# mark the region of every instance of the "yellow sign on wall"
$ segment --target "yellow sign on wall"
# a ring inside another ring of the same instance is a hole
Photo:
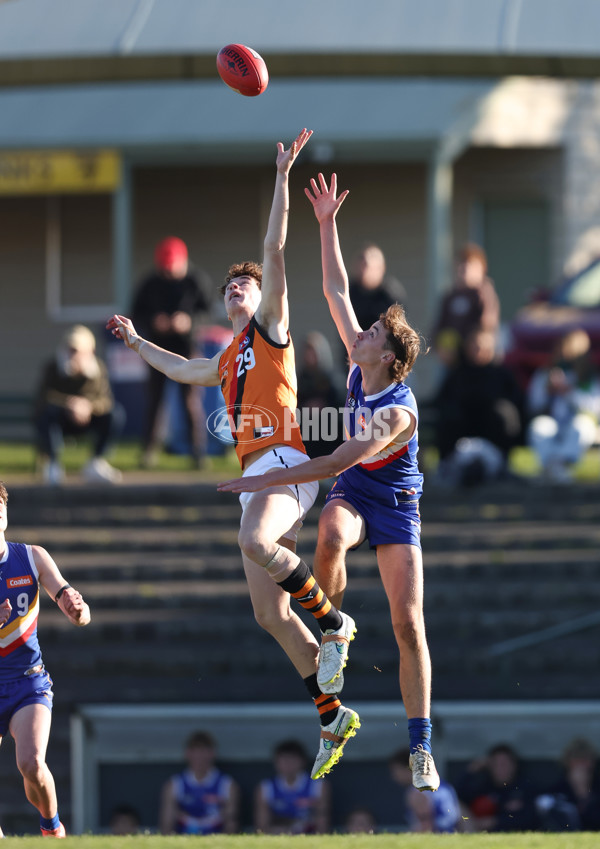
[[[112,192],[121,185],[121,157],[116,151],[110,150],[82,151],[0,151],[0,195],[46,194]]]

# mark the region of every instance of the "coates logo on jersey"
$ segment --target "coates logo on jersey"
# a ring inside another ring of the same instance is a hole
[[[30,576],[19,576],[17,577],[7,579],[7,586],[10,590],[10,588],[16,588],[33,585],[33,578]]]
[[[236,405],[219,408],[209,415],[207,419],[207,428],[212,435],[220,441],[229,444],[242,444],[255,442],[259,443],[263,439],[273,435],[279,427],[279,422],[276,416],[270,411],[255,405]]]

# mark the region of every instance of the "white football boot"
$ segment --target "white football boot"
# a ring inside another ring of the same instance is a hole
[[[347,663],[349,647],[349,643],[353,640],[357,630],[355,622],[351,617],[340,611],[342,619],[342,626],[336,631],[327,631],[321,635],[321,645],[318,657],[317,682],[322,692],[328,694],[336,694],[341,691],[343,684],[342,671]]]
[[[344,747],[348,739],[356,734],[357,729],[361,727],[358,714],[354,711],[341,705],[335,718],[329,725],[321,727],[319,750],[311,774],[311,779],[318,779],[329,773],[342,756]]]
[[[416,752],[410,754],[409,761],[409,766],[412,772],[412,779],[414,787],[420,791],[428,790],[435,791],[439,788],[440,780],[432,755],[419,745]]]

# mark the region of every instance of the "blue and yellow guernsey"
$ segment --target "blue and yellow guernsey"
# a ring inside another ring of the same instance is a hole
[[[412,436],[406,443],[396,437],[378,453],[364,461],[346,470],[343,474],[344,485],[364,496],[387,503],[391,494],[397,502],[418,500],[422,493],[423,477],[418,466],[418,409],[412,390],[403,383],[393,383],[384,390],[374,395],[365,395],[362,383],[362,376],[359,366],[353,365],[348,376],[348,392],[344,420],[346,439],[350,439],[365,429],[368,421],[376,410],[393,407],[404,409],[414,417],[416,425]]]
[[[8,598],[12,607],[11,615],[8,621],[0,630],[0,684],[22,678],[27,670],[42,663],[41,653],[37,633],[37,627],[39,608],[39,577],[30,545],[9,542],[5,553],[0,562],[0,602]]]

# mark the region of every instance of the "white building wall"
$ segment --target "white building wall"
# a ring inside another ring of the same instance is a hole
[[[600,82],[582,82],[571,86],[572,94],[569,118],[565,125],[565,194],[564,198],[565,216],[564,253],[566,269],[570,272],[576,271],[600,254]]]

